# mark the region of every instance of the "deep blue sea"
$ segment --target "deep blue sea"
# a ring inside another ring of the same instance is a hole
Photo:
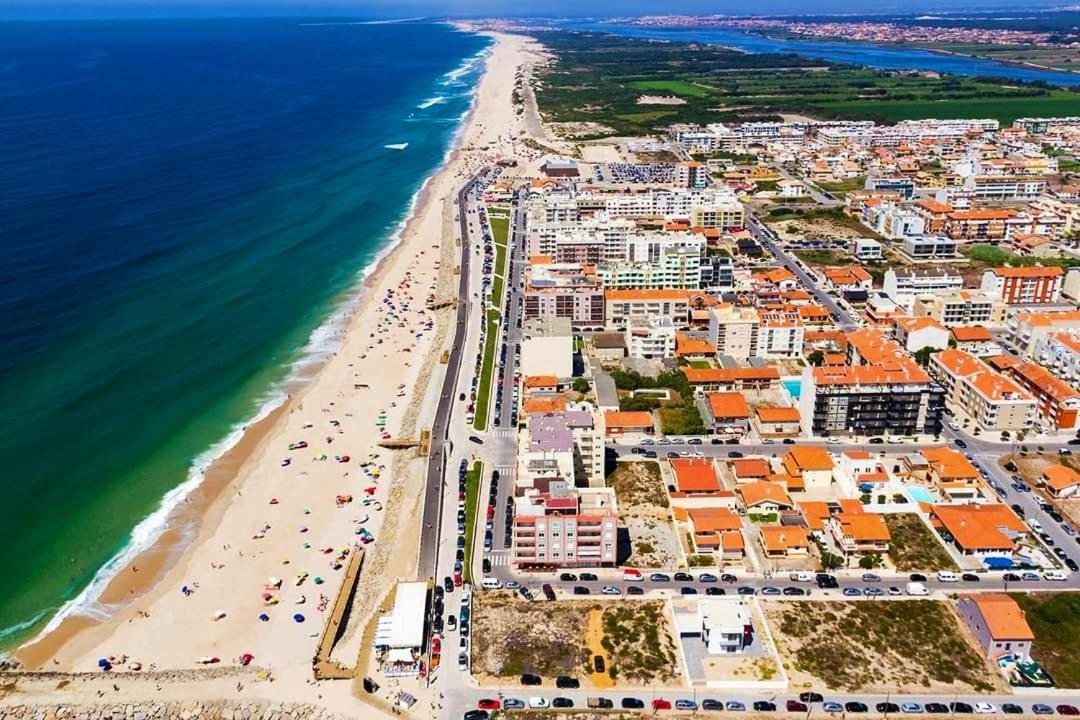
[[[1042,81],[1055,86],[1068,87],[1080,86],[1080,74],[1043,70],[1007,64],[987,59],[945,55],[924,50],[880,46],[871,43],[818,40],[798,40],[774,38],[727,28],[670,28],[594,22],[567,22],[562,25],[568,28],[606,32],[625,36],[682,42],[695,42],[722,45],[753,53],[794,53],[806,57],[891,70],[913,69],[962,75],[995,77],[1027,82]]]
[[[372,260],[387,246],[421,184],[443,160],[467,109],[489,40],[435,24],[383,24],[239,19],[202,20],[0,23],[0,470],[0,646],[11,644],[40,629],[64,604],[87,599],[120,557],[150,542],[176,497],[198,480],[198,470],[236,437],[236,429],[272,405],[288,377],[329,350],[333,322]]]

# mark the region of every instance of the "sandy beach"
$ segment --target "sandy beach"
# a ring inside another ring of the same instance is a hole
[[[430,310],[427,303],[452,299],[458,252],[453,233],[452,199],[461,181],[477,168],[514,152],[512,137],[522,135],[524,122],[511,101],[516,71],[530,54],[532,41],[519,36],[497,35],[457,150],[423,190],[395,250],[380,263],[344,331],[339,351],[275,413],[247,431],[242,441],[208,471],[206,482],[170,520],[170,527],[155,547],[135,559],[106,589],[100,603],[113,616],[105,622],[80,615],[67,619],[55,632],[20,649],[15,656],[27,667],[61,671],[97,671],[99,657],[114,657],[118,671],[200,668],[200,660],[217,657],[221,666],[236,666],[242,653],[254,655],[252,665],[272,670],[283,688],[307,683],[319,632],[339,585],[348,553],[364,532],[371,533],[353,617],[364,617],[394,579],[414,575],[424,461],[412,450],[386,450],[376,444],[385,437],[416,437],[429,423],[443,372],[438,358],[448,341],[453,307]]]

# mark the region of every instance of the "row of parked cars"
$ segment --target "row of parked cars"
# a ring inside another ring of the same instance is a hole
[[[638,710],[650,708],[654,711],[668,710],[685,711],[717,711],[740,712],[750,709],[756,713],[779,711],[778,703],[766,699],[746,703],[735,700],[725,701],[709,698],[700,701],[684,698],[677,699],[655,698],[648,704],[640,698],[622,697],[617,700],[605,697],[590,697],[585,701],[588,709],[612,709],[617,705],[623,709]],[[1017,703],[1004,703],[999,707],[989,702],[968,703],[963,701],[918,703],[914,702],[899,703],[886,701],[873,704],[873,710],[882,714],[978,714],[983,715],[1006,714],[1025,714],[1025,708]],[[566,709],[575,707],[574,699],[559,696],[550,700],[539,695],[523,700],[515,698],[487,698],[479,700],[477,709],[465,713],[464,720],[485,720],[493,711],[555,708]],[[817,703],[825,713],[865,714],[871,711],[871,705],[860,701],[826,701],[819,693],[803,692],[797,699],[790,699],[783,703],[783,709],[790,713],[807,713]],[[1080,710],[1069,704],[1050,705],[1037,703],[1031,706],[1030,712],[1035,715],[1053,715],[1074,716],[1080,714]]]

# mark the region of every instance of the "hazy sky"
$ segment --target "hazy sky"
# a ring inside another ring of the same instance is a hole
[[[413,15],[460,16],[495,15],[626,15],[676,13],[765,13],[785,14],[841,12],[896,12],[986,9],[1051,6],[1050,0],[880,0],[871,4],[863,0],[661,0],[426,0],[0,0],[0,17],[57,17],[273,15],[354,15],[374,17],[405,17]]]

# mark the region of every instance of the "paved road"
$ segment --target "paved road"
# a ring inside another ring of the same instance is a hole
[[[470,262],[467,203],[467,197],[479,178],[487,170],[482,170],[468,180],[457,194],[457,208],[462,251],[453,342],[451,346],[445,377],[430,435],[429,454],[423,513],[424,526],[421,533],[418,573],[419,577],[434,577],[436,570],[437,551],[441,527],[440,516],[443,480],[446,475],[446,463],[451,445],[447,442],[450,419],[468,326],[469,300],[469,266]]]
[[[812,276],[797,263],[795,258],[788,254],[779,244],[773,231],[754,215],[748,212],[747,219],[747,228],[753,237],[778,259],[788,269],[795,274],[804,288],[815,296],[818,302],[829,310],[835,318],[839,318],[836,324],[842,331],[849,331],[858,327],[859,323],[831,296],[817,286],[816,279]]]

